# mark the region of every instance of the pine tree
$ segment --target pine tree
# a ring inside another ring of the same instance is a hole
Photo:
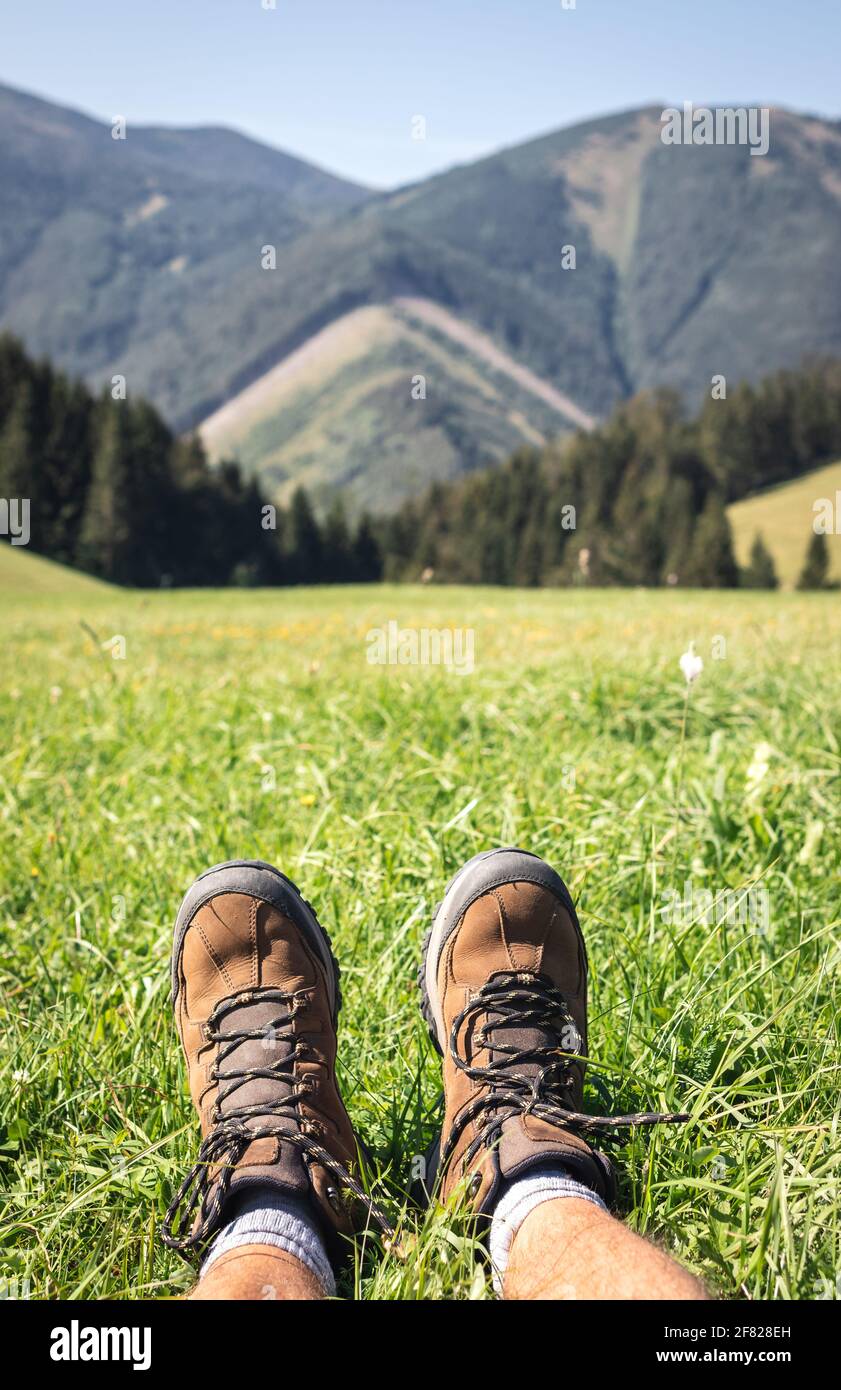
[[[42,485],[42,463],[35,440],[33,390],[25,380],[19,386],[14,403],[8,413],[0,434],[0,497],[11,507],[16,506],[17,525],[26,526],[26,543],[45,553],[45,529],[43,525],[43,511],[45,491]]]
[[[386,519],[381,528],[383,554],[386,556],[384,576],[389,582],[397,582],[409,578],[411,574],[412,561],[419,526],[418,511],[419,504],[413,499],[397,512]]]
[[[351,552],[351,540],[343,502],[339,494],[333,502],[325,520],[323,530],[323,566],[321,578],[324,582],[337,583],[345,583],[353,580],[353,560]]]
[[[178,486],[185,489],[203,487],[209,480],[209,472],[205,450],[198,434],[193,433],[176,441],[172,453],[172,470],[175,481]]]
[[[709,588],[730,588],[738,586],[739,574],[733,550],[731,528],[720,496],[715,493],[710,493],[694,531],[685,581],[688,585]]]
[[[132,528],[130,458],[125,402],[114,403],[105,397],[100,408],[99,435],[92,463],[91,480],[81,524],[76,560],[80,566],[106,579],[119,583],[138,582],[131,568]]]
[[[357,582],[376,582],[382,578],[383,564],[380,548],[371,520],[368,515],[363,513],[361,517],[354,537],[352,562],[354,575]]]
[[[33,430],[32,426],[33,400],[31,386],[23,383],[7,416],[0,435],[0,497],[31,500],[37,489],[36,462],[33,456]]]
[[[18,400],[24,384],[32,385],[33,365],[26,356],[22,342],[6,332],[0,336],[0,428],[4,424],[7,416]]]
[[[51,382],[44,413],[43,480],[44,502],[43,515],[43,540],[45,553],[62,563],[72,564],[77,550],[79,531],[90,480],[91,454],[91,434],[94,417],[94,406],[89,391],[82,383],[72,383],[62,374],[56,374]]]
[[[821,590],[827,588],[830,562],[826,537],[823,532],[813,532],[806,553],[804,564],[797,585],[798,590]]]
[[[129,526],[130,534],[125,547],[124,562],[132,583],[143,586],[157,586],[162,575],[170,574],[173,556],[177,554],[179,538],[175,525],[175,488],[172,471],[173,436],[149,402],[139,399],[120,403],[117,408],[126,414],[126,456],[122,485],[128,489],[128,496],[123,501],[130,511]]]
[[[761,534],[757,533],[751,549],[749,564],[742,575],[742,583],[745,588],[775,590],[779,585],[773,558],[763,541]]]
[[[323,550],[321,532],[306,491],[299,486],[292,497],[289,520],[289,564],[293,582],[303,584],[319,583],[322,571]]]
[[[660,528],[664,541],[664,558],[659,580],[671,586],[685,585],[691,582],[687,577],[687,568],[690,558],[693,529],[692,486],[686,477],[676,477],[671,480],[663,496],[660,520]]]

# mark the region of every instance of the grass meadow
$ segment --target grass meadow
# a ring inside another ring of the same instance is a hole
[[[0,1280],[40,1298],[176,1297],[189,1288],[191,1272],[156,1236],[167,1203],[199,1143],[169,1006],[167,973],[172,922],[183,892],[199,870],[228,857],[268,858],[295,879],[330,931],[343,971],[339,1078],[353,1119],[376,1155],[378,1194],[404,1229],[406,1253],[384,1255],[373,1237],[360,1243],[341,1292],[368,1299],[479,1299],[493,1297],[466,1218],[413,1209],[404,1194],[439,1117],[440,1071],[418,1013],[415,980],[420,940],[445,881],[469,855],[502,842],[537,850],[560,870],[576,897],[591,959],[589,1109],[689,1109],[692,1124],[640,1133],[618,1150],[623,1217],[685,1262],[722,1298],[835,1298],[839,1255],[839,844],[841,840],[841,604],[837,595],[388,589],[132,594],[84,585],[59,572],[26,597],[10,585],[8,561],[0,601],[0,1008]],[[391,620],[413,627],[469,627],[475,631],[475,671],[369,665],[365,634]],[[677,660],[692,640],[705,665],[689,696]],[[124,658],[101,645],[121,636]]]

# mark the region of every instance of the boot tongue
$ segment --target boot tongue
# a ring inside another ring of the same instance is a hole
[[[247,1118],[244,1122],[252,1130],[270,1124],[280,1132],[290,1133],[298,1129],[298,1116],[288,1101],[293,1089],[290,1082],[259,1076],[241,1082],[237,1075],[247,1071],[275,1069],[291,1076],[296,1043],[293,1032],[291,1003],[273,999],[245,1000],[227,1010],[220,1021],[218,1030],[223,1040],[219,1047],[220,1053],[230,1046],[229,1054],[217,1063],[219,1081],[219,1107],[223,1117],[242,1108],[258,1105],[266,1112]],[[246,1031],[259,1033],[260,1037],[244,1040],[232,1046],[223,1041],[232,1035]]]
[[[488,1062],[505,1058],[503,1065],[509,1065],[518,1076],[534,1081],[548,1065],[546,1059],[539,1060],[529,1057],[521,1061],[512,1059],[509,1053],[502,1053],[501,1048],[514,1049],[519,1053],[530,1053],[547,1048],[557,1050],[561,1048],[565,1024],[563,1016],[559,1013],[550,1022],[542,1023],[530,1022],[526,1024],[506,1017],[490,1008],[484,1019],[489,1047],[487,1055]],[[522,981],[491,977],[502,987],[509,985],[513,989],[534,979],[527,975]],[[571,1050],[575,1050],[577,1044],[572,1039]]]

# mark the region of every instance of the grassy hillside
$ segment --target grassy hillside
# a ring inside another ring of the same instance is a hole
[[[336,320],[205,421],[200,432],[212,459],[238,457],[248,470],[258,472],[265,487],[281,502],[301,483],[321,502],[338,487],[351,505],[384,512],[433,481],[444,481],[503,460],[524,443],[540,444],[586,419],[548,384],[526,373],[513,359],[491,348],[482,334],[464,338],[462,322],[423,300],[360,308]],[[413,397],[414,383],[424,377],[426,398]]]
[[[565,875],[578,902],[591,960],[591,1064],[585,1106],[597,1112],[686,1107],[693,1119],[684,1129],[638,1133],[618,1155],[621,1213],[697,1271],[726,1299],[831,1297],[839,1265],[836,998],[839,920],[841,614],[833,596],[372,589],[39,597],[0,604],[0,717],[5,737],[0,773],[0,990],[4,1011],[0,1074],[0,1278],[30,1279],[32,1297],[160,1297],[182,1293],[191,1276],[156,1238],[167,1200],[196,1154],[198,1137],[171,1019],[168,978],[171,924],[186,884],[209,863],[241,855],[277,861],[311,897],[332,935],[344,976],[338,1069],[351,1115],[374,1151],[378,1194],[413,1240],[406,1261],[362,1245],[341,1292],[371,1299],[489,1298],[491,1290],[462,1217],[423,1216],[405,1200],[414,1158],[433,1136],[441,1074],[420,1019],[413,979],[422,935],[446,879],[468,855],[498,843],[519,843],[547,856]],[[474,672],[369,665],[367,633],[392,619],[407,625],[474,629]],[[749,921],[663,920],[665,891],[767,892]],[[125,635],[126,660],[107,663],[77,625],[82,616],[99,632]],[[677,659],[692,639],[706,664],[688,703]]]
[[[755,534],[759,531],[773,556],[780,582],[788,588],[794,587],[802,568],[807,546],[811,538],[814,518],[813,504],[820,498],[830,498],[834,503],[837,491],[841,491],[841,462],[837,462],[782,485],[734,504],[728,509],[738,558],[741,564],[746,564]],[[832,564],[831,577],[841,580],[841,531],[837,534],[827,534],[827,542]]]
[[[0,596],[5,604],[32,594],[41,597],[63,597],[87,601],[96,595],[109,592],[110,586],[96,579],[43,558],[22,547],[16,547],[0,542]]]
[[[604,416],[617,400],[656,383],[676,386],[695,407],[717,373],[734,382],[798,363],[805,352],[841,354],[841,130],[833,123],[776,110],[767,158],[753,158],[744,146],[664,146],[657,106],[587,122],[387,195],[370,196],[231,132],[139,130],[112,142],[110,128],[4,88],[0,93],[0,176],[8,193],[0,210],[0,324],[20,331],[30,348],[101,383],[122,372],[134,390],[151,397],[178,429],[196,425],[224,405],[354,310],[408,299],[430,301],[543,380],[590,416]],[[400,447],[384,459],[381,441],[408,433],[402,383],[381,382],[377,398],[360,406],[361,421],[337,433],[330,392],[309,403],[315,437],[332,440],[325,475],[341,480],[372,469],[371,494],[415,469]],[[438,388],[443,421],[421,454],[423,480],[451,467],[448,449],[459,434],[461,467],[498,455],[503,430],[499,412],[463,407],[458,380]],[[269,426],[263,452],[243,444],[259,468],[307,467],[307,441],[298,449]],[[276,268],[262,268],[261,248],[276,247]],[[359,379],[369,371],[364,344],[354,368]],[[575,247],[576,268],[564,268],[563,248]]]

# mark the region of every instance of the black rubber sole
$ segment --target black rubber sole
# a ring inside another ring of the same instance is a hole
[[[175,921],[171,966],[173,1007],[177,999],[178,987],[178,963],[186,931],[199,908],[215,897],[225,893],[243,893],[275,906],[296,924],[324,965],[331,988],[332,1019],[335,1027],[341,1005],[340,968],[333,951],[329,934],[320,922],[312,906],[302,895],[296,884],[279,870],[265,861],[235,860],[216,865],[201,873],[185,894]]]

